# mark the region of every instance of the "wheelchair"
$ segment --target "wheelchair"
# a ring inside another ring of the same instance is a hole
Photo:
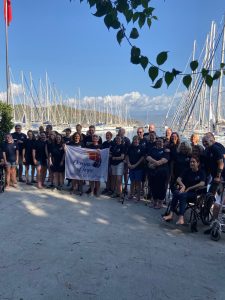
[[[198,221],[201,220],[201,222],[205,225],[210,225],[210,224],[212,220],[212,213],[211,209],[214,202],[214,198],[213,194],[209,193],[207,193],[207,187],[205,186],[196,190],[196,196],[192,199],[187,200],[187,205],[185,211],[184,217],[188,220],[187,223],[190,227],[191,232],[198,232]],[[168,203],[165,213],[161,216],[167,216],[170,212],[172,199]],[[175,215],[179,215],[178,205],[175,211]]]
[[[219,241],[222,233],[225,233],[225,215],[223,212],[223,206],[222,208],[224,198],[225,186],[225,181],[222,181],[221,183],[222,185],[222,189],[220,197],[220,209],[218,218],[211,224],[211,231],[210,236],[213,241]]]

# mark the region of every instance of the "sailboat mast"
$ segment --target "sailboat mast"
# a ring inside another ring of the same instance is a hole
[[[216,126],[218,127],[219,120],[221,119],[221,105],[222,95],[222,91],[223,85],[222,87],[223,77],[224,75],[222,69],[221,71],[221,75],[219,79],[218,89],[218,93],[216,105],[216,117],[215,115],[216,121]],[[223,34],[222,46],[221,57],[221,63],[224,63],[225,61],[225,17],[224,17]],[[218,129],[217,127],[216,129]]]
[[[208,124],[208,128],[211,132],[212,115],[213,114],[212,109],[212,92],[213,90],[211,86],[209,89],[209,111]],[[214,50],[215,44],[215,38],[216,26],[215,22],[212,22],[211,36],[210,47],[211,52],[215,51]],[[211,64],[211,66],[210,66],[213,71],[214,66],[214,55]],[[213,72],[212,70],[211,72],[211,76],[213,76]]]

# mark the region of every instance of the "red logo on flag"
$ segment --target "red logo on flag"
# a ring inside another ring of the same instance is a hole
[[[4,12],[5,22],[7,22],[8,27],[9,25],[12,20],[12,11],[11,0],[4,0]]]

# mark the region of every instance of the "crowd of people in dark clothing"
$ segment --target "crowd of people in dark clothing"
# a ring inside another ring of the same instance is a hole
[[[35,185],[40,189],[46,187],[46,174],[48,174],[48,187],[59,190],[64,188],[65,161],[66,145],[95,149],[102,149],[109,148],[109,158],[108,179],[105,187],[101,194],[120,199],[128,189],[128,182],[130,182],[128,197],[131,200],[140,201],[145,192],[146,182],[148,187],[148,197],[151,201],[151,206],[156,209],[162,208],[169,187],[173,195],[170,214],[163,218],[167,221],[173,218],[175,208],[179,203],[179,213],[178,224],[184,224],[184,213],[187,200],[195,194],[197,189],[210,183],[210,190],[215,196],[224,175],[224,161],[225,149],[223,145],[217,142],[211,132],[206,133],[202,138],[202,145],[197,134],[192,134],[189,140],[181,140],[178,133],[167,127],[164,136],[157,136],[154,124],[150,124],[146,134],[143,127],[137,128],[137,134],[130,140],[125,134],[125,130],[121,127],[114,138],[110,131],[106,132],[104,143],[95,131],[95,126],[91,125],[85,135],[80,124],[76,125],[76,132],[72,134],[70,128],[65,129],[63,135],[53,130],[52,125],[47,125],[45,129],[41,126],[37,135],[30,129],[27,134],[22,133],[22,127],[18,123],[15,127],[15,132],[6,134],[5,139],[1,146],[0,157],[1,168],[5,170],[5,189],[17,188],[17,176],[19,182],[23,182],[29,185]],[[71,192],[82,195],[84,188],[84,181],[67,178]],[[100,183],[100,182],[89,182],[89,186],[86,192],[96,196],[100,196]],[[214,206],[214,215],[218,214],[219,204]],[[25,178],[22,176],[25,165]]]

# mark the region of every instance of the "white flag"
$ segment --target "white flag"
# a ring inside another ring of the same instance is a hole
[[[66,152],[65,161],[65,177],[69,179],[85,180],[96,181],[107,182],[108,171],[109,149],[98,150],[92,149],[83,148],[74,146],[70,146],[66,145],[65,148]]]

